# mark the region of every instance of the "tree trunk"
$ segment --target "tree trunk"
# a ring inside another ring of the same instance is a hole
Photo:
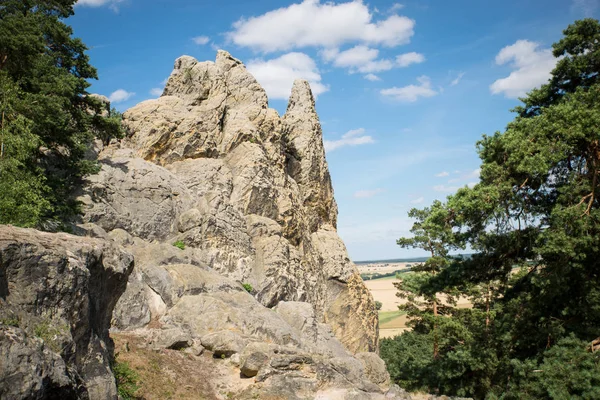
[[[437,298],[434,297],[433,305],[434,323],[433,327],[434,333],[433,354],[434,359],[437,359],[439,354],[439,348],[437,330],[437,319],[438,315],[437,302]]]

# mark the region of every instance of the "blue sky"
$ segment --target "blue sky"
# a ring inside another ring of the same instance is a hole
[[[339,212],[338,230],[353,260],[401,258],[424,254],[417,250],[400,249],[395,243],[397,238],[408,234],[411,224],[406,212],[411,208],[424,206],[478,180],[479,161],[474,144],[482,135],[501,131],[514,116],[508,111],[519,103],[517,98],[547,79],[555,61],[548,50],[568,24],[583,17],[599,17],[600,0],[515,0],[493,1],[476,0],[339,1],[334,2],[253,0],[223,2],[182,0],[79,0],[75,16],[67,21],[90,48],[89,54],[100,75],[90,90],[111,97],[114,106],[123,111],[143,100],[158,97],[177,57],[186,54],[201,60],[215,60],[216,49],[223,48],[244,62],[268,92],[271,106],[283,114],[294,77],[308,79],[315,93]]]

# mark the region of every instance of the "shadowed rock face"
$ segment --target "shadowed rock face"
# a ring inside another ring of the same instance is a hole
[[[320,322],[328,324],[350,352],[376,351],[378,346],[377,317],[372,298],[362,283],[336,231],[337,210],[324,150],[321,129],[309,83],[299,80],[294,83],[286,113],[281,119],[276,111],[269,108],[266,93],[240,61],[220,50],[215,62],[200,62],[188,56],[179,57],[161,98],[141,103],[124,113],[124,124],[128,132],[127,140],[104,149],[99,155],[103,170],[92,178],[82,201],[87,204],[85,222],[93,222],[108,231],[123,230],[137,241],[136,258],[142,246],[148,251],[159,242],[170,244],[180,239],[186,244],[187,260],[138,261],[127,292],[115,313],[128,321],[115,321],[117,326],[144,325],[151,318],[168,318],[175,303],[157,294],[155,286],[164,280],[156,270],[172,263],[186,263],[210,268],[222,276],[252,285],[255,297],[263,306],[272,307],[284,300],[306,302],[312,305]]]
[[[108,335],[113,308],[126,286],[128,276],[133,267],[133,257],[111,242],[62,234],[52,234],[0,225],[0,399],[116,399],[117,393],[109,362],[112,358],[112,342]]]

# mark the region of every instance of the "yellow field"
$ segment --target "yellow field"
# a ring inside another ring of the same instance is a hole
[[[405,303],[407,301],[396,296],[397,290],[393,285],[397,280],[393,277],[363,281],[372,294],[375,301],[379,301],[383,304],[379,314],[379,334],[380,338],[384,338],[393,337],[408,329],[406,326],[407,318],[403,313],[398,310],[398,306]],[[471,306],[470,302],[466,299],[459,299],[457,307],[462,308],[466,308]]]

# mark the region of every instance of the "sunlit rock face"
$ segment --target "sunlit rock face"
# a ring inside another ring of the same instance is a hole
[[[83,200],[86,204],[86,221],[95,223],[110,232],[121,228],[138,241],[170,243],[181,240],[193,255],[188,262],[210,268],[222,276],[252,285],[255,298],[266,307],[276,306],[280,301],[300,301],[312,304],[320,321],[329,324],[335,334],[351,352],[376,351],[378,343],[377,318],[372,299],[360,280],[336,231],[337,210],[324,150],[321,128],[310,86],[306,81],[298,80],[294,83],[286,114],[282,117],[269,107],[266,93],[241,62],[224,51],[219,51],[215,62],[199,62],[188,55],[178,58],[160,99],[144,101],[123,114],[128,137],[121,143],[107,147],[100,154],[102,173],[92,177]],[[138,262],[131,287],[137,287],[137,309],[149,313],[142,299],[144,280],[139,277],[146,265]],[[149,318],[132,318],[141,324]]]

